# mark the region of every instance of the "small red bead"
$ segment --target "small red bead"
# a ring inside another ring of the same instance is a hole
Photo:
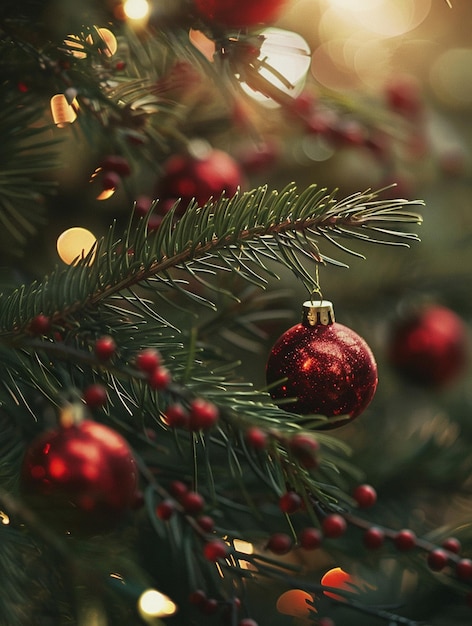
[[[441,571],[448,564],[449,558],[447,552],[441,548],[437,548],[428,553],[427,558],[427,562],[430,569],[434,571]]]
[[[188,486],[184,483],[181,481],[175,480],[170,483],[169,488],[171,492],[175,497],[180,499],[184,494],[188,492]]]
[[[182,405],[178,404],[174,404],[168,406],[163,416],[166,424],[171,428],[188,428],[189,424],[189,416],[187,411]]]
[[[288,491],[281,496],[279,500],[279,507],[282,512],[288,514],[292,514],[299,510],[302,504],[302,500],[300,496],[296,492],[292,491]]]
[[[289,449],[304,467],[309,468],[317,467],[318,463],[317,455],[320,446],[317,440],[311,436],[303,433],[298,433],[292,436],[288,444]]]
[[[287,554],[292,548],[292,541],[289,535],[282,533],[274,533],[269,539],[266,545],[266,548],[276,554],[280,555]]]
[[[122,71],[125,69],[126,65],[127,64],[123,61],[117,61],[115,65],[115,69],[118,71]]]
[[[142,371],[147,373],[151,373],[157,368],[161,365],[161,357],[160,353],[156,350],[152,348],[147,348],[138,353],[135,358],[135,362],[138,369]]]
[[[149,374],[147,380],[150,387],[154,390],[162,390],[167,388],[171,382],[172,379],[169,371],[165,366],[160,366],[153,371]]]
[[[195,606],[202,606],[206,601],[207,597],[205,591],[199,589],[190,593],[188,600],[189,600],[189,603]]]
[[[412,530],[408,529],[403,529],[398,532],[393,538],[394,544],[398,550],[407,551],[413,549],[416,545],[416,535]]]
[[[454,537],[450,537],[445,539],[442,543],[442,547],[446,550],[455,554],[459,554],[462,548],[460,541],[456,538]]]
[[[219,607],[219,605],[218,601],[214,598],[209,598],[200,606],[199,607],[203,614],[208,615],[212,615],[216,613]]]
[[[467,558],[463,558],[458,561],[456,565],[456,573],[458,577],[463,580],[470,580],[472,577],[472,560]]]
[[[345,518],[338,514],[330,514],[323,519],[321,524],[323,533],[325,537],[332,538],[337,538],[341,536],[345,533],[347,528],[347,524]]]
[[[170,519],[173,515],[175,511],[175,503],[171,500],[167,499],[160,502],[156,509],[156,514],[161,520],[166,521]]]
[[[203,551],[204,555],[207,560],[215,562],[227,556],[229,549],[227,545],[222,540],[216,539],[205,544]]]
[[[360,508],[366,508],[370,507],[374,505],[377,499],[377,494],[374,488],[370,485],[367,484],[357,485],[353,493],[353,496]]]
[[[250,427],[246,432],[246,441],[249,446],[254,449],[258,450],[262,450],[266,448],[267,444],[267,434],[261,429],[257,427]]]
[[[104,171],[116,173],[121,177],[126,177],[131,174],[131,170],[130,165],[126,158],[119,155],[109,155],[102,161],[101,166]]]
[[[121,178],[119,174],[113,171],[106,171],[102,176],[101,180],[102,188],[105,190],[111,190],[115,189],[120,186]]]
[[[84,400],[87,405],[91,408],[98,408],[106,404],[107,398],[107,393],[106,388],[102,385],[97,383],[90,385],[84,390],[83,395]]]
[[[317,548],[321,546],[322,540],[322,535],[320,531],[316,528],[312,527],[308,527],[303,529],[300,533],[298,538],[301,547],[306,550],[312,550]]]
[[[376,527],[372,527],[367,529],[364,533],[363,538],[364,545],[369,549],[377,549],[381,547],[384,543],[385,539],[385,534],[383,530]]]
[[[117,346],[114,340],[111,336],[103,336],[96,340],[94,349],[97,356],[100,360],[107,360],[111,358],[115,354]]]
[[[30,332],[35,335],[39,336],[47,334],[50,330],[51,326],[50,318],[42,314],[38,314],[30,321],[29,328]]]
[[[200,398],[196,398],[191,402],[189,410],[190,420],[190,428],[193,430],[209,429],[215,425],[219,418],[219,412],[217,407],[212,403]]]
[[[318,622],[318,626],[335,626],[335,623],[331,618],[327,617],[322,617]]]
[[[195,514],[200,512],[204,508],[205,502],[203,497],[199,493],[192,491],[187,491],[180,497],[180,501],[186,513],[191,514]]]
[[[215,524],[213,518],[209,516],[200,516],[197,520],[197,522],[200,528],[205,532],[209,533],[213,531],[214,530],[214,526]]]
[[[254,620],[250,618],[245,618],[241,620],[240,620],[238,624],[238,626],[258,626],[258,623]]]

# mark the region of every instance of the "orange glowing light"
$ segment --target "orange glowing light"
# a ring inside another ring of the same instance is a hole
[[[278,612],[284,614],[299,618],[308,618],[311,612],[318,612],[312,605],[315,597],[300,589],[293,589],[283,593],[277,600],[276,607]]]
[[[344,591],[356,592],[355,587],[355,582],[354,578],[340,567],[335,567],[324,574],[321,580],[321,584],[326,587],[335,588]],[[327,591],[322,592],[327,596],[337,600],[344,600],[343,596]]]

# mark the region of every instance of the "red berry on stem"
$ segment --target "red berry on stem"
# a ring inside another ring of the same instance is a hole
[[[303,529],[300,533],[298,538],[301,547],[306,550],[312,550],[317,548],[321,546],[322,540],[322,535],[320,531],[316,528],[312,527],[308,527]]]
[[[256,450],[262,450],[266,448],[267,444],[267,434],[261,429],[257,427],[250,427],[246,432],[246,441],[248,445],[252,448]]]
[[[327,617],[322,617],[318,622],[318,626],[336,626],[334,621],[331,618]]]
[[[384,543],[385,539],[385,534],[383,530],[376,527],[372,527],[367,529],[364,533],[363,538],[364,545],[369,549],[377,549],[381,547]]]
[[[165,411],[164,415],[163,415],[165,423],[171,428],[187,428],[189,425],[189,417],[188,413],[182,405],[178,404],[169,405]]]
[[[111,336],[102,336],[96,340],[95,344],[94,349],[96,355],[99,359],[104,361],[110,359],[115,354],[117,346],[114,340]]]
[[[205,591],[199,589],[190,593],[190,594],[188,599],[190,604],[200,607],[204,604],[207,598]]]
[[[181,495],[180,501],[186,513],[190,514],[194,514],[199,513],[203,509],[205,502],[203,497],[199,493],[192,491],[188,491]]]
[[[462,580],[468,580],[472,579],[472,560],[467,558],[463,558],[458,561],[456,565],[456,573],[458,577]]]
[[[196,398],[191,403],[189,408],[190,422],[190,429],[195,430],[207,429],[214,426],[218,420],[219,416],[218,408],[212,403],[200,398]]]
[[[270,536],[265,548],[276,554],[280,555],[287,554],[292,548],[292,541],[289,535],[282,533],[275,533]]]
[[[291,514],[294,513],[300,509],[302,504],[302,500],[300,496],[296,492],[292,491],[288,491],[281,496],[279,500],[279,507],[281,511],[287,514]]]
[[[317,454],[320,446],[317,440],[313,437],[307,434],[301,433],[297,433],[290,438],[288,445],[289,449],[305,468],[309,468],[316,467],[318,464]]]
[[[398,550],[403,551],[407,551],[413,549],[416,545],[416,535],[412,530],[408,529],[402,529],[396,533],[393,539],[395,545]]]
[[[160,366],[153,371],[149,374],[147,380],[150,387],[154,390],[162,390],[167,388],[171,382],[172,379],[169,371],[165,366]]]
[[[135,360],[137,368],[142,371],[147,373],[151,373],[161,365],[161,357],[160,353],[156,350],[152,348],[148,348],[139,352],[136,356]]]
[[[30,321],[29,328],[30,332],[35,335],[39,336],[47,334],[50,330],[51,326],[50,318],[42,314],[38,314]]]
[[[171,492],[175,497],[180,499],[186,492],[187,494],[188,489],[187,485],[181,481],[175,480],[170,483],[169,489]]]
[[[218,560],[226,557],[229,551],[229,547],[222,540],[216,539],[205,544],[203,550],[204,555],[207,560],[216,562]]]
[[[209,516],[200,516],[197,520],[197,522],[200,528],[205,532],[209,533],[213,531],[214,530],[214,526],[215,524],[213,518]]]
[[[449,558],[447,552],[441,548],[437,548],[428,553],[427,558],[427,563],[431,570],[436,571],[441,571],[448,564]]]
[[[171,499],[166,499],[159,503],[159,504],[156,508],[156,514],[161,520],[166,521],[171,518],[175,511],[175,504]]]
[[[347,523],[344,517],[338,514],[330,514],[323,519],[321,524],[323,533],[325,537],[332,538],[337,538],[341,536],[346,532],[347,528]]]
[[[109,155],[102,161],[101,166],[104,171],[108,171],[113,172],[117,174],[122,177],[128,177],[131,173],[131,169],[129,163],[126,158],[118,155]]]
[[[459,554],[461,550],[462,547],[460,542],[457,538],[453,537],[450,537],[445,539],[442,543],[442,547],[446,550],[455,554]]]
[[[86,404],[91,408],[98,408],[102,406],[106,403],[107,399],[107,393],[106,388],[102,385],[98,383],[87,386],[83,393],[83,397]]]
[[[377,494],[374,488],[370,485],[367,484],[357,485],[353,493],[353,496],[360,508],[366,508],[370,507],[374,505],[377,499]]]
[[[211,615],[215,614],[219,607],[219,605],[218,601],[214,598],[209,598],[199,607],[203,614],[207,615]]]
[[[251,618],[245,618],[241,620],[240,620],[238,624],[238,626],[258,626],[258,623],[254,620]]]
[[[118,188],[121,182],[121,178],[120,175],[112,171],[108,171],[103,174],[101,180],[103,190],[112,190]]]

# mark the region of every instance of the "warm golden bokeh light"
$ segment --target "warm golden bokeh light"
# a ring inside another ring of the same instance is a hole
[[[167,596],[154,589],[149,589],[142,593],[138,600],[138,610],[141,616],[145,620],[150,618],[167,617],[172,615],[176,612],[177,608],[176,604]]]
[[[148,17],[150,12],[150,8],[149,3],[145,0],[126,0],[123,5],[123,10],[125,15],[128,19],[135,20],[143,20]]]
[[[64,94],[56,94],[51,98],[50,103],[51,113],[54,123],[57,127],[62,128],[71,123],[74,122],[77,117],[76,109],[78,105],[74,99],[73,104],[69,104],[68,100]]]
[[[298,618],[305,618],[309,617],[311,612],[317,612],[315,608],[312,605],[314,597],[305,591],[300,589],[291,589],[281,595],[277,600],[276,607],[278,612]]]
[[[57,251],[59,256],[63,262],[70,265],[85,257],[90,251],[96,242],[96,237],[87,229],[80,227],[73,227],[63,232],[57,239]]]
[[[106,45],[107,51],[107,55],[110,56],[114,55],[116,52],[118,47],[118,43],[116,38],[112,31],[106,28],[98,28],[97,31],[103,41]]]

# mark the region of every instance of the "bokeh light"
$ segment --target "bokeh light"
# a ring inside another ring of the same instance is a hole
[[[289,615],[298,618],[305,618],[309,617],[311,612],[318,612],[312,605],[314,597],[305,591],[300,589],[292,589],[285,592],[279,596],[276,605],[277,610],[279,613]]]
[[[431,86],[439,98],[449,105],[460,108],[469,107],[472,103],[472,48],[452,48],[441,54],[434,63],[431,69],[430,76],[430,80]]]
[[[177,608],[176,604],[167,596],[154,589],[148,589],[142,593],[138,601],[138,610],[141,616],[145,620],[150,618],[163,617],[167,617],[172,615],[176,612]]]
[[[144,20],[148,16],[150,12],[150,8],[149,3],[145,0],[126,0],[123,5],[123,10],[125,15],[128,19],[135,20]]]
[[[70,265],[85,257],[90,251],[96,242],[96,238],[93,233],[86,229],[81,227],[73,227],[63,232],[57,239],[57,251],[59,256],[64,263]]]

